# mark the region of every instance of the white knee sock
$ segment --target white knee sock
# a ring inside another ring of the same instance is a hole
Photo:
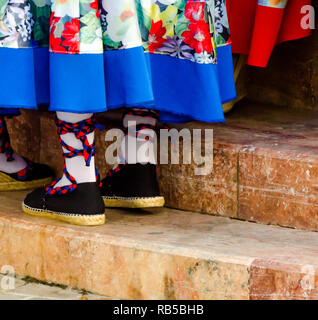
[[[92,157],[89,167],[88,165],[87,167],[83,156],[77,156],[73,158],[65,158],[65,164],[67,169],[71,176],[73,176],[78,183],[92,182],[96,182],[95,163],[94,157]],[[94,114],[81,114],[61,112],[57,112],[57,118],[60,120],[71,123],[75,123],[91,118]],[[69,133],[61,135],[61,139],[68,145],[76,149],[83,149],[83,145],[81,141],[75,137],[74,133]],[[54,187],[60,187],[65,186],[70,184],[70,181],[63,175],[62,179]],[[87,138],[90,144],[94,142],[94,132],[88,134]],[[63,147],[63,151],[67,153],[68,151]]]
[[[27,164],[26,162],[21,156],[14,152],[13,154],[14,160],[10,161],[7,161],[7,158],[5,154],[4,153],[0,153],[0,171],[4,172],[9,174],[16,173],[26,168]],[[1,141],[0,143],[1,145]]]
[[[4,152],[0,152],[0,171],[10,174],[19,172],[27,167],[27,163],[26,162],[21,156],[14,152],[13,155],[13,159],[9,162],[6,155]],[[10,143],[6,125],[5,120],[2,116],[0,119],[1,123],[0,125],[1,127],[0,132],[1,130],[0,141],[0,150],[4,143]],[[4,139],[5,135],[8,138]],[[9,140],[7,141],[4,140]]]
[[[156,164],[156,144],[153,142],[155,138],[155,133],[153,129],[146,128],[142,130],[142,135],[135,137],[127,135],[123,138],[119,152],[118,160],[121,163],[125,162],[130,164],[139,163],[145,164],[147,163]],[[123,118],[123,125],[125,129],[132,126],[146,125],[150,125],[155,127],[157,123],[157,119],[149,114],[145,115],[142,115],[142,112],[148,110],[135,108],[130,110],[138,111],[142,111],[140,115],[136,114],[126,114]],[[151,139],[145,140],[144,136],[147,136]]]

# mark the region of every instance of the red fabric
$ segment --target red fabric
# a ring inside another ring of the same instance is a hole
[[[257,4],[258,0],[244,0],[244,5],[242,5],[242,0],[227,0],[227,5],[232,42],[232,49],[234,53],[249,55],[248,64],[261,67],[266,67],[275,45],[286,41],[293,40],[309,36],[311,31],[302,29],[300,23],[302,18],[301,9],[302,6],[311,4],[311,0],[289,0],[285,9],[262,6]]]
[[[301,8],[306,5],[311,5],[311,0],[288,0],[290,2],[285,11],[284,20],[280,32],[277,43],[303,38],[308,36],[311,34],[311,30],[303,30],[300,23],[303,16],[301,13]]]

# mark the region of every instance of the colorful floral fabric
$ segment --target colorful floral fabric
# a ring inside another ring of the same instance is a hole
[[[27,48],[32,46],[49,47],[51,52],[72,54],[89,53],[102,53],[106,51],[125,49],[142,46],[146,52],[166,55],[182,59],[186,59],[200,63],[216,63],[216,47],[226,45],[230,42],[228,21],[226,11],[225,0],[198,0],[194,1],[180,0],[0,0],[0,47],[19,48]]]
[[[25,1],[19,0],[0,0],[0,46],[14,48],[27,47],[31,47],[31,37],[33,24],[34,24],[31,12],[30,11],[30,3]]]
[[[289,0],[258,0],[258,4],[264,6],[276,8],[285,8],[288,1]]]

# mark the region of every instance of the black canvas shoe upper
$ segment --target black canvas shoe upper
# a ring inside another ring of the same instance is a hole
[[[104,203],[101,197],[99,186],[95,183],[82,183],[78,184],[76,189],[71,192],[68,192],[64,194],[60,194],[56,193],[52,195],[47,194],[44,188],[39,188],[28,194],[24,201],[24,205],[25,205],[33,209],[48,211],[64,214],[87,215],[97,215],[104,214],[105,208]]]
[[[33,181],[48,178],[52,178],[54,175],[54,171],[48,166],[43,164],[33,163],[29,162],[31,161],[27,161],[28,163],[27,167],[25,169],[21,170],[18,172],[10,174],[8,173],[2,172],[14,179],[18,181],[25,182]]]
[[[156,166],[152,164],[128,164],[124,165],[120,165],[117,172],[112,171],[112,173],[102,180],[101,194],[105,197],[141,198],[152,197],[156,197],[160,196],[160,192],[159,187],[157,180],[156,170]]]

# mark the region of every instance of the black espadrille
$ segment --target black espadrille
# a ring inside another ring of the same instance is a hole
[[[14,173],[8,173],[0,170],[0,191],[16,191],[21,190],[32,189],[40,187],[50,183],[52,181],[54,174],[53,170],[48,166],[46,165],[35,163],[25,158],[24,159],[26,163],[26,168]],[[4,154],[8,163],[15,160],[14,150],[11,145],[10,138],[4,116],[0,116],[0,154]]]
[[[70,184],[66,185],[59,185],[61,178],[54,181],[48,186],[44,188],[37,189],[28,195],[25,199],[22,206],[24,211],[28,214],[43,217],[59,220],[73,224],[80,225],[100,225],[105,223],[105,206],[100,192],[100,188],[97,182],[78,183],[74,177],[68,171],[65,162],[63,172]],[[64,150],[64,158],[83,157],[87,166],[89,166],[92,158],[95,154],[95,142],[90,143],[87,138],[87,135],[95,130],[96,124],[94,118],[89,118],[76,123],[70,123],[57,119],[56,120],[59,135],[73,133],[82,143],[84,149],[76,149],[64,142],[60,136],[60,141]]]
[[[97,183],[79,183],[74,191],[61,194],[55,193],[51,195],[46,192],[45,188],[39,188],[28,194],[23,203],[23,211],[31,215],[54,219],[78,225],[100,225],[105,223],[105,207],[100,193],[100,189]]]
[[[43,164],[33,163],[31,161],[27,161],[27,168],[23,169],[18,172],[10,174],[0,171],[0,191],[16,191],[21,190],[32,189],[47,185],[52,181],[54,174],[53,170],[48,166]]]
[[[138,208],[163,207],[165,202],[163,197],[160,194],[159,186],[157,181],[156,166],[148,163],[149,164],[130,164],[120,165],[115,169],[110,171],[105,179],[102,180],[101,193],[106,207]]]

